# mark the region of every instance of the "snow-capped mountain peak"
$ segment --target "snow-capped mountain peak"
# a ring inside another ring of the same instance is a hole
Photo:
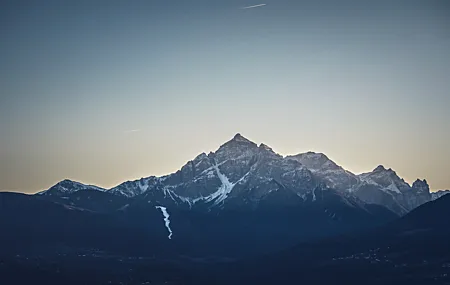
[[[379,165],[371,172],[356,175],[338,165],[323,153],[309,152],[284,157],[274,152],[272,148],[263,143],[258,145],[238,133],[230,140],[221,145],[215,152],[201,153],[183,166],[177,172],[160,177],[153,176],[123,183],[109,190],[113,194],[128,197],[140,196],[149,202],[164,206],[186,205],[190,208],[199,204],[209,207],[229,205],[251,205],[256,207],[262,201],[266,203],[273,199],[285,202],[300,197],[303,202],[310,192],[315,202],[315,187],[320,184],[343,195],[355,196],[367,203],[383,205],[396,212],[402,214],[431,199],[427,180],[417,180],[411,186],[398,176],[394,170]],[[54,194],[61,196],[84,189],[105,191],[105,189],[68,180],[64,180],[42,193],[46,195]]]
[[[347,191],[353,187],[357,182],[356,175],[346,170],[327,157],[325,154],[310,151],[308,152],[286,157],[288,159],[298,161],[314,174],[325,182],[327,186],[341,191]]]
[[[328,158],[325,154],[309,151],[309,152],[297,154],[297,155],[286,157],[289,159],[297,160],[298,161],[313,172],[317,171],[336,170],[343,170],[343,168],[339,166],[334,162]]]
[[[87,190],[106,191],[106,189],[96,186],[92,185],[88,185],[78,182],[67,179],[64,179],[48,189],[48,190],[40,192],[39,194],[42,195],[61,195],[70,194],[76,192],[80,190]]]
[[[371,172],[361,174],[358,176],[362,182],[369,184],[381,186],[383,190],[393,192],[395,192],[399,194],[403,191],[409,190],[410,185],[397,175],[391,168],[387,169],[384,166],[380,165]]]
[[[430,201],[431,197],[426,180],[417,179],[411,187],[404,179],[399,177],[395,171],[390,168],[386,169],[384,166],[380,165],[371,172],[365,173],[358,175],[360,182],[351,190],[355,195],[367,202],[384,205],[395,212],[400,214],[404,214],[418,206],[426,202]]]
[[[233,138],[222,145],[219,148],[215,153],[210,153],[209,157],[214,159],[216,163],[220,163],[232,159],[237,159],[246,157],[248,158],[254,156],[258,152],[258,148],[257,144],[247,139],[240,134],[236,134]]]
[[[112,189],[114,193],[130,197],[145,194],[147,200],[187,205],[191,207],[198,204],[205,204],[209,207],[221,206],[232,200],[238,203],[249,203],[256,204],[270,193],[283,189],[287,191],[298,193],[305,193],[315,186],[316,182],[310,171],[296,161],[291,161],[276,153],[268,146],[264,144],[258,145],[238,134],[229,141],[220,146],[218,150],[207,155],[203,153],[187,163],[178,171],[163,178],[152,178],[147,181],[145,192],[139,188],[140,184],[136,181],[126,182]]]

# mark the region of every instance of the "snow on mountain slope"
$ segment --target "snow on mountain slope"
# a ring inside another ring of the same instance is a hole
[[[235,184],[230,182],[226,176],[220,172],[219,166],[215,165],[214,168],[218,177],[220,180],[222,184],[217,191],[213,193],[206,199],[205,199],[207,202],[214,201],[214,205],[216,205],[224,201],[232,190]]]
[[[270,193],[281,189],[303,195],[315,187],[317,182],[310,171],[298,162],[286,159],[275,153],[269,146],[262,144],[258,145],[245,138],[237,133],[231,140],[221,145],[217,151],[208,154],[202,153],[193,160],[188,162],[177,172],[160,178],[156,177],[143,178],[139,180],[126,182],[110,190],[114,194],[130,197],[143,196],[146,200],[164,205],[184,205],[190,208],[201,204],[209,207],[222,206],[232,201],[236,204],[256,204]]]
[[[384,206],[401,215],[430,200],[429,187],[425,180],[418,180],[411,186],[401,178],[391,169],[386,169],[381,165],[377,167],[371,172],[356,175],[344,169],[335,163],[322,153],[308,152],[292,156],[288,156],[287,159],[297,160],[301,163],[328,186],[344,193],[351,193],[367,203],[372,203]]]
[[[204,205],[208,207],[223,206],[228,204],[239,205],[256,205],[266,199],[272,199],[276,196],[285,200],[297,197],[306,202],[306,197],[312,197],[312,202],[316,201],[315,189],[319,184],[323,184],[342,193],[353,195],[365,202],[382,205],[398,213],[403,214],[431,199],[426,181],[418,180],[411,186],[402,179],[391,169],[387,169],[380,165],[371,172],[356,175],[346,170],[328,158],[325,154],[310,152],[284,157],[276,153],[268,146],[264,144],[258,145],[237,133],[232,139],[221,145],[217,151],[208,154],[202,153],[187,163],[177,172],[161,177],[152,176],[133,181],[127,181],[109,190],[110,193],[128,198],[139,197],[156,205],[177,205],[191,208],[200,205]],[[97,189],[104,192],[104,189],[67,180],[64,180],[43,193],[58,193],[58,195],[83,189]]]
[[[323,153],[308,152],[291,156],[287,156],[286,158],[298,161],[311,171],[315,175],[324,180],[327,186],[331,187],[340,191],[347,191],[353,187],[358,181],[356,175],[346,170],[331,160]]]
[[[157,184],[164,180],[164,178],[154,177],[156,176],[152,176],[147,178],[142,178],[138,180],[125,182],[109,190],[112,193],[118,195],[122,195],[128,197],[133,197],[144,193],[150,189],[154,188]]]
[[[418,206],[431,200],[428,185],[426,181],[418,180],[411,186],[401,178],[391,169],[386,169],[381,165],[377,167],[371,172],[356,175],[344,169],[335,163],[322,153],[308,152],[292,156],[288,156],[287,159],[297,160],[301,163],[328,186],[342,192],[351,193],[367,203],[372,203],[382,205],[399,214],[404,214]]]
[[[426,181],[417,179],[412,186],[410,185],[397,175],[396,172],[391,169],[386,169],[384,166],[380,165],[371,172],[358,175],[359,182],[351,190],[352,193],[367,203],[372,203],[382,205],[401,215],[405,214],[411,210],[431,200],[431,196],[429,191],[429,187]]]
[[[432,192],[431,194],[432,198],[430,199],[434,200],[438,199],[443,196],[449,194],[450,194],[450,190],[438,190],[440,191]]]
[[[360,181],[364,183],[377,185],[381,187],[381,190],[388,192],[393,192],[399,194],[410,189],[410,185],[404,181],[404,180],[397,176],[396,172],[391,169],[386,169],[381,164],[371,172],[361,174],[357,177],[359,177]]]
[[[64,180],[59,182],[47,190],[38,193],[38,195],[42,195],[46,196],[51,195],[62,196],[76,192],[80,190],[84,190],[86,189],[100,191],[106,191],[106,189],[92,185],[86,185],[82,183],[66,179]]]
[[[172,234],[173,234],[172,230],[170,226],[170,216],[168,212],[166,207],[160,206],[156,206],[157,209],[160,209],[163,215],[165,226],[169,232],[168,239],[172,239]]]
[[[148,200],[167,201],[165,203],[186,204],[190,207],[200,204],[206,204],[211,207],[224,205],[232,201],[236,204],[256,204],[270,193],[284,188],[289,191],[305,193],[315,186],[315,182],[310,171],[297,162],[288,160],[277,154],[269,147],[263,144],[259,146],[238,134],[234,138],[222,145],[218,150],[207,155],[201,154],[185,165],[177,172],[166,177],[163,182],[151,188],[155,190],[148,190],[146,194]]]

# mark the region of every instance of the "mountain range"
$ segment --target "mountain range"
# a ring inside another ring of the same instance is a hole
[[[335,192],[346,199],[356,198],[367,204],[381,205],[399,215],[403,215],[420,205],[432,199],[427,181],[418,179],[411,185],[398,176],[394,170],[385,168],[381,165],[375,168],[372,172],[356,175],[338,165],[328,158],[325,154],[310,152],[284,157],[276,153],[268,146],[262,143],[258,145],[237,133],[231,140],[225,143],[215,152],[203,153],[187,163],[175,173],[160,177],[152,176],[133,181],[128,181],[108,190],[95,186],[68,180],[61,181],[38,195],[63,197],[81,190],[95,190],[129,198],[147,199],[150,203],[187,208],[221,209],[245,206],[251,208],[256,208],[262,204],[274,202],[273,196],[290,198],[282,202],[297,203],[316,200],[315,190],[319,187]]]
[[[31,195],[12,193],[0,193],[0,276],[18,277],[14,272],[35,272],[28,276],[23,276],[10,284],[24,284],[38,279],[47,284],[51,280],[59,284],[89,284],[76,272],[88,272],[91,284],[146,284],[150,277],[155,285],[179,278],[174,284],[207,284],[275,284],[269,275],[257,273],[262,269],[266,273],[274,271],[285,284],[290,278],[297,281],[314,280],[310,284],[322,284],[325,280],[320,272],[335,272],[334,266],[348,271],[348,262],[366,270],[366,264],[348,256],[365,256],[377,248],[382,248],[396,265],[407,263],[400,250],[414,251],[413,258],[424,258],[425,254],[417,249],[422,238],[428,243],[427,247],[439,253],[438,244],[429,245],[434,238],[447,239],[450,235],[443,219],[435,218],[440,214],[445,215],[446,207],[450,207],[447,191],[431,193],[426,180],[417,179],[411,186],[397,175],[395,171],[380,165],[370,172],[356,175],[333,162],[325,154],[309,152],[291,156],[281,156],[264,144],[258,145],[237,133],[233,138],[223,144],[214,152],[200,154],[175,173],[160,177],[152,176],[122,183],[110,190],[65,179],[47,190]],[[445,266],[448,255],[435,254],[426,261]],[[310,273],[304,273],[304,279],[294,276],[298,269],[294,264],[300,264]],[[381,272],[390,272],[389,263],[383,263]],[[214,277],[228,275],[219,282]],[[449,244],[445,243],[439,247],[444,250]],[[375,265],[380,257],[372,258]]]

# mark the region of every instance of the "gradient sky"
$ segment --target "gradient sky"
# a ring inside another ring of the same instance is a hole
[[[47,188],[65,178],[110,188],[125,180],[174,172],[199,153],[213,151],[238,132],[257,143],[264,142],[283,155],[313,150],[324,153],[348,170],[359,173],[371,170],[380,164],[390,167],[409,182],[425,177],[433,190],[450,188],[450,5],[447,1],[417,0],[375,1],[228,0],[62,1],[38,1],[2,0],[0,6],[0,189],[32,193]],[[250,9],[240,8],[263,3],[267,6]]]

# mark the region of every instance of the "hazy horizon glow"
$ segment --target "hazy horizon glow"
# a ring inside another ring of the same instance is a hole
[[[272,0],[255,9],[241,9],[261,4],[254,1],[159,0],[143,1],[61,1],[45,0],[41,1],[1,1],[0,7],[0,189],[30,193],[45,189],[65,178],[109,188],[127,180],[172,173],[200,153],[214,151],[237,132],[257,143],[263,142],[282,155],[311,151],[322,152],[341,166],[355,173],[370,171],[380,164],[393,169],[410,183],[417,178],[426,178],[432,190],[450,189],[450,79],[450,4],[445,0],[353,1],[330,1]]]

